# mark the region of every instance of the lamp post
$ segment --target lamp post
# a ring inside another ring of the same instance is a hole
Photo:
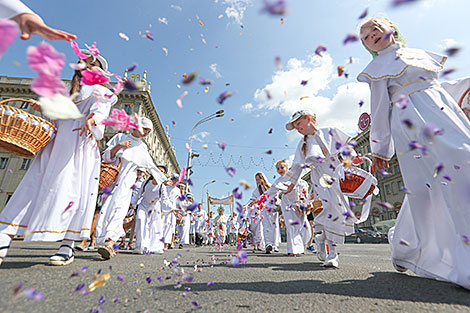
[[[202,189],[202,193],[201,204],[203,204],[204,198],[204,190],[207,185],[217,182],[216,181],[215,179],[203,185]]]
[[[215,118],[222,117],[224,116],[224,110],[220,110],[202,119],[196,123],[192,129],[191,133],[190,140],[188,155],[187,165],[186,170],[187,168],[186,177],[186,182],[189,178],[190,172],[191,160],[195,155],[192,151],[192,143],[194,132],[196,128],[196,127],[205,122],[207,122]],[[187,192],[188,186],[186,183],[185,192]]]

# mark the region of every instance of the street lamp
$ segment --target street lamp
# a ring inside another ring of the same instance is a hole
[[[207,185],[217,182],[216,181],[215,179],[203,185],[202,190],[201,204],[203,204],[204,198],[204,190]]]
[[[196,128],[196,127],[205,122],[207,122],[215,118],[222,117],[224,116],[224,110],[220,110],[202,119],[196,123],[192,129],[190,140],[187,164],[186,170],[187,168],[186,177],[186,181],[188,181],[190,173],[191,159],[197,155],[192,152],[192,143],[194,132]],[[186,184],[186,191],[184,192],[187,192],[188,186],[188,184]]]

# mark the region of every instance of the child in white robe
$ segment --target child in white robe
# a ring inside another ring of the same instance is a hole
[[[190,193],[188,193],[185,200],[179,202],[180,212],[182,216],[182,224],[181,224],[178,232],[180,237],[179,248],[182,249],[184,245],[189,245],[190,241],[190,235],[191,217],[191,213],[188,209],[193,203],[193,195]],[[180,184],[181,192],[184,192],[185,188],[185,184]]]
[[[166,187],[168,196],[168,200],[163,202],[162,201],[163,224],[164,250],[173,248],[174,237],[175,233],[176,225],[176,216],[178,199],[182,194],[180,189],[176,185],[180,175],[174,173],[171,177]]]
[[[165,185],[162,183],[158,184],[151,176],[142,186],[138,197],[140,202],[138,205],[137,210],[135,227],[136,239],[136,247],[134,252],[139,254],[152,253],[163,253],[163,244],[162,240],[163,234],[163,227],[161,215],[161,205],[162,201],[166,201],[168,197]],[[166,167],[162,165],[157,165],[157,167],[165,176],[166,172]]]
[[[403,272],[408,269],[420,276],[452,282],[470,290],[470,212],[469,197],[470,123],[459,105],[470,85],[470,78],[444,83],[438,81],[438,74],[443,68],[446,57],[435,53],[417,49],[406,48],[406,43],[395,25],[389,20],[382,18],[372,18],[362,24],[360,34],[363,44],[374,58],[358,76],[358,80],[369,84],[371,92],[371,118],[370,143],[373,156],[372,171],[388,168],[388,162],[396,152],[406,189],[406,193],[395,226],[388,232],[393,264],[398,271]]]
[[[225,243],[225,239],[227,235],[227,226],[228,216],[223,214],[224,213],[224,209],[221,205],[218,209],[218,214],[215,218],[214,220],[216,244],[217,244],[221,247]]]
[[[142,134],[138,129],[133,130],[131,134],[117,133],[107,144],[108,148],[104,151],[104,161],[108,163],[117,163],[120,157],[121,164],[119,173],[114,183],[111,193],[107,198],[103,205],[97,222],[96,231],[96,238],[97,244],[101,245],[98,249],[98,253],[105,259],[109,259],[115,255],[115,242],[124,234],[123,221],[128,211],[131,199],[131,189],[136,180],[136,172],[138,167],[147,168],[153,177],[159,184],[166,180],[165,176],[156,167],[148,151],[145,143],[140,139],[151,133],[153,129],[152,121],[142,116],[141,121],[143,132]]]
[[[198,204],[198,208],[195,213],[195,220],[196,242],[196,246],[201,246],[203,243],[205,238],[207,238],[207,221],[206,223],[207,217],[208,219],[207,213],[202,207],[202,203]]]
[[[288,256],[297,256],[304,253],[305,243],[310,240],[310,231],[307,219],[306,214],[301,214],[296,208],[300,195],[308,190],[308,184],[304,180],[300,179],[291,193],[283,195],[282,194],[281,203],[282,214],[285,220],[287,240],[287,250]],[[280,161],[276,162],[276,169],[279,175],[281,175],[269,189],[266,193],[270,195],[270,199],[274,198],[276,194],[287,189],[287,186],[283,184],[286,180],[283,176],[287,173],[288,169],[287,163],[284,159]]]
[[[272,210],[266,206],[269,203],[264,203],[260,206],[262,207],[261,214],[261,219],[265,249],[266,254],[270,254],[274,251],[278,252],[278,247],[280,243],[280,235],[279,216],[279,212]],[[258,199],[271,187],[266,177],[263,172],[258,172],[255,176],[257,186],[252,195],[252,203]]]
[[[108,117],[111,106],[118,100],[114,95],[110,98],[104,96],[111,94],[110,90],[100,85],[80,85],[80,72],[76,71],[74,75],[70,94],[79,93],[75,101],[78,108],[86,117],[74,120],[57,120],[57,133],[43,149],[38,152],[29,169],[6,206],[0,214],[0,264],[6,255],[12,236],[25,236],[25,241],[63,241],[57,254],[50,258],[49,265],[66,265],[72,263],[74,259],[73,250],[75,240],[89,239],[98,190],[101,160],[97,140],[102,139],[105,127],[97,124]],[[106,71],[108,66],[106,61],[102,56],[92,57],[90,52],[82,49],[82,53],[90,55],[85,61],[88,68],[99,66]],[[33,108],[40,110],[40,104],[36,104]],[[73,131],[78,129],[82,131]]]
[[[323,204],[323,211],[315,217],[315,232],[322,231],[315,239],[318,248],[317,256],[319,260],[324,262],[323,267],[338,267],[338,256],[335,245],[344,243],[345,236],[354,233],[354,224],[357,220],[350,208],[347,197],[343,195],[339,185],[340,175],[337,169],[342,165],[338,155],[353,159],[356,155],[354,149],[346,143],[351,139],[347,134],[336,128],[317,128],[315,114],[302,110],[294,113],[291,119],[286,125],[287,130],[295,129],[305,137],[299,143],[291,169],[284,176],[290,183],[286,195],[294,189],[300,178],[303,169],[308,165],[311,169],[310,175],[312,183]],[[325,242],[329,247],[329,252],[327,257]]]

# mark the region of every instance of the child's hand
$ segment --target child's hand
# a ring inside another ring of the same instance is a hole
[[[294,184],[290,184],[287,189],[284,193],[285,194],[289,194],[293,190],[295,186]]]
[[[389,168],[388,160],[387,162],[386,160],[376,157],[373,156],[372,158],[371,173],[375,173],[377,171],[381,171],[379,170]]]
[[[93,117],[95,113],[91,113],[86,119],[85,121],[80,128],[76,128],[71,131],[76,131],[80,130],[80,132],[79,136],[82,136],[84,133],[86,137],[91,136],[91,127],[94,125],[96,125],[96,122]]]
[[[40,113],[42,113],[42,110],[39,102],[33,100],[33,101],[29,103],[32,108],[36,111]]]
[[[129,148],[131,144],[131,141],[129,140],[125,141],[124,141],[120,143],[119,142],[119,146],[122,148]]]
[[[47,26],[41,18],[34,14],[28,13],[22,13],[10,18],[17,23],[22,33],[20,38],[25,40],[29,39],[32,34],[37,35],[45,39],[50,40],[62,40],[71,41],[77,38],[76,36],[60,30],[51,28],[52,27]]]

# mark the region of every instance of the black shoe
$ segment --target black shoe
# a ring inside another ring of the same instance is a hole
[[[178,247],[179,249],[183,249],[183,245],[181,243]]]
[[[272,254],[273,249],[272,245],[268,245],[266,248],[266,252],[264,253],[268,254]]]

